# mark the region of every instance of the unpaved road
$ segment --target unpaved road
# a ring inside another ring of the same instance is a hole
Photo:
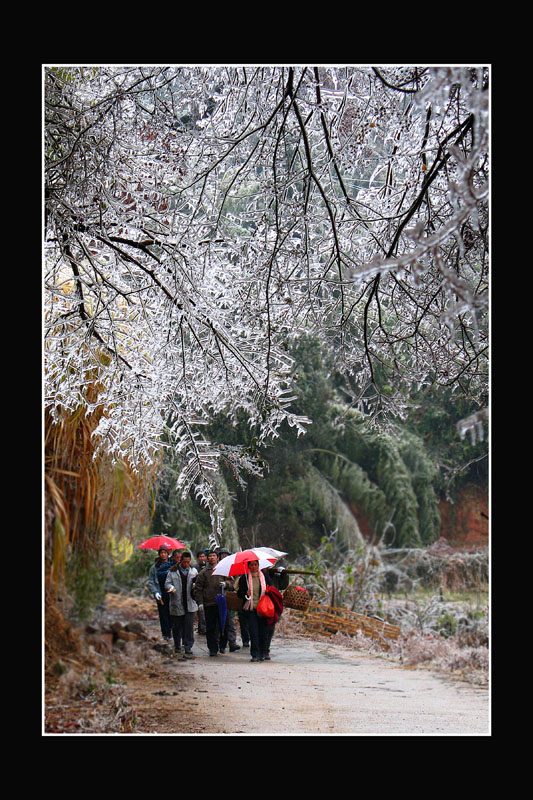
[[[258,735],[490,735],[489,694],[486,689],[442,677],[428,670],[407,668],[381,657],[347,649],[338,645],[301,638],[273,637],[270,662],[251,663],[248,649],[209,658],[204,636],[196,637],[193,659],[185,660],[171,652],[162,655],[148,675],[137,669],[123,674],[126,695],[138,718],[137,733]]]

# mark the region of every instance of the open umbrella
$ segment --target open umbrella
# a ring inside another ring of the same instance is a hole
[[[261,548],[259,547],[237,552],[220,560],[213,571],[212,575],[223,575],[228,577],[245,574],[247,571],[247,561],[258,560],[260,570],[273,566],[277,559],[287,554],[280,551],[276,551],[271,548]]]
[[[275,559],[274,561],[283,557],[287,555],[287,553],[282,551],[277,550],[273,548],[260,546],[253,548],[253,551],[261,555],[262,554],[269,560]]]
[[[162,535],[160,536],[152,537],[139,544],[139,548],[146,550],[159,550],[160,547],[165,547],[170,550],[177,549],[184,549],[186,546],[178,540],[174,538]]]

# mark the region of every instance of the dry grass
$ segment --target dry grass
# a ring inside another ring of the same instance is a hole
[[[93,460],[94,446],[93,434],[102,412],[86,413],[81,408],[66,414],[56,423],[47,411],[45,418],[45,497],[46,519],[46,553],[51,583],[55,585],[62,581],[68,548],[75,548],[77,552],[90,551],[97,548],[101,534],[109,527],[120,533],[130,530],[133,521],[148,522],[147,515],[148,503],[144,502],[155,479],[156,466],[138,471],[124,458],[114,463],[102,454]]]
[[[101,652],[92,644],[90,635],[66,622],[55,601],[54,593],[49,593],[46,604],[46,615],[44,729],[46,734],[112,733],[135,733],[137,721],[134,711],[128,703],[123,686],[116,676],[128,670],[139,670],[139,663],[148,671],[157,667],[158,657],[150,648],[150,643],[125,642],[122,649],[113,648],[111,653]],[[112,619],[122,618],[129,619],[138,618],[138,613],[143,611],[142,599],[108,595],[109,605],[105,613]]]
[[[84,389],[87,405],[82,404],[74,410],[64,409],[58,417],[53,417],[48,408],[45,412],[45,559],[48,585],[57,590],[64,582],[67,560],[71,553],[81,557],[82,563],[90,563],[104,546],[109,528],[118,536],[127,535],[133,528],[149,524],[149,495],[156,477],[157,461],[150,467],[130,463],[126,451],[120,459],[113,459],[100,452],[96,453],[96,443],[93,434],[103,415],[103,408],[97,404],[99,389],[97,375],[87,381]]]
[[[115,463],[104,456],[93,457],[95,452],[92,434],[101,418],[102,410],[89,413],[83,405],[74,411],[65,411],[57,421],[46,410],[45,419],[45,634],[44,650],[46,727],[47,732],[105,731],[114,732],[133,729],[133,721],[119,687],[109,680],[109,665],[85,643],[82,635],[68,620],[69,599],[65,593],[64,582],[67,560],[71,554],[81,555],[90,563],[105,545],[109,527],[120,535],[131,530],[134,521],[142,522],[143,509],[148,509],[147,497],[153,483],[156,467],[137,471],[125,458]],[[92,402],[96,398],[97,385],[87,386],[87,399]]]
[[[107,593],[105,600],[106,609],[110,612],[120,612],[121,616],[127,619],[150,620],[154,618],[154,602],[152,598],[140,597],[134,594],[129,595],[114,593]]]
[[[321,635],[315,631],[311,633],[305,629],[298,614],[291,614],[291,610],[285,610],[276,628],[276,636],[309,637],[335,643],[347,648],[364,652],[396,661],[409,668],[425,667],[475,685],[486,687],[489,680],[490,658],[488,642],[482,633],[477,635],[463,633],[446,638],[432,631],[420,632],[412,628],[404,629],[398,639],[391,641],[388,649],[384,650],[380,642],[363,634],[348,635],[339,631],[334,635]]]

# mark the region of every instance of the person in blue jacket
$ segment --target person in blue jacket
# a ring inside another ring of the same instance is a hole
[[[156,601],[159,617],[162,635],[165,641],[171,641],[172,633],[169,604],[170,600],[168,593],[165,587],[166,578],[171,565],[169,558],[169,552],[167,548],[163,546],[158,549],[158,556],[154,563],[150,569],[148,579],[148,586]]]

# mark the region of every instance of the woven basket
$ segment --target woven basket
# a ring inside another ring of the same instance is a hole
[[[292,608],[297,610],[306,611],[309,605],[310,599],[309,593],[306,589],[298,588],[294,584],[290,584],[283,593],[283,599],[284,607]]]
[[[243,610],[243,600],[237,596],[237,591],[226,591],[225,593],[226,603],[228,610],[239,611]]]

